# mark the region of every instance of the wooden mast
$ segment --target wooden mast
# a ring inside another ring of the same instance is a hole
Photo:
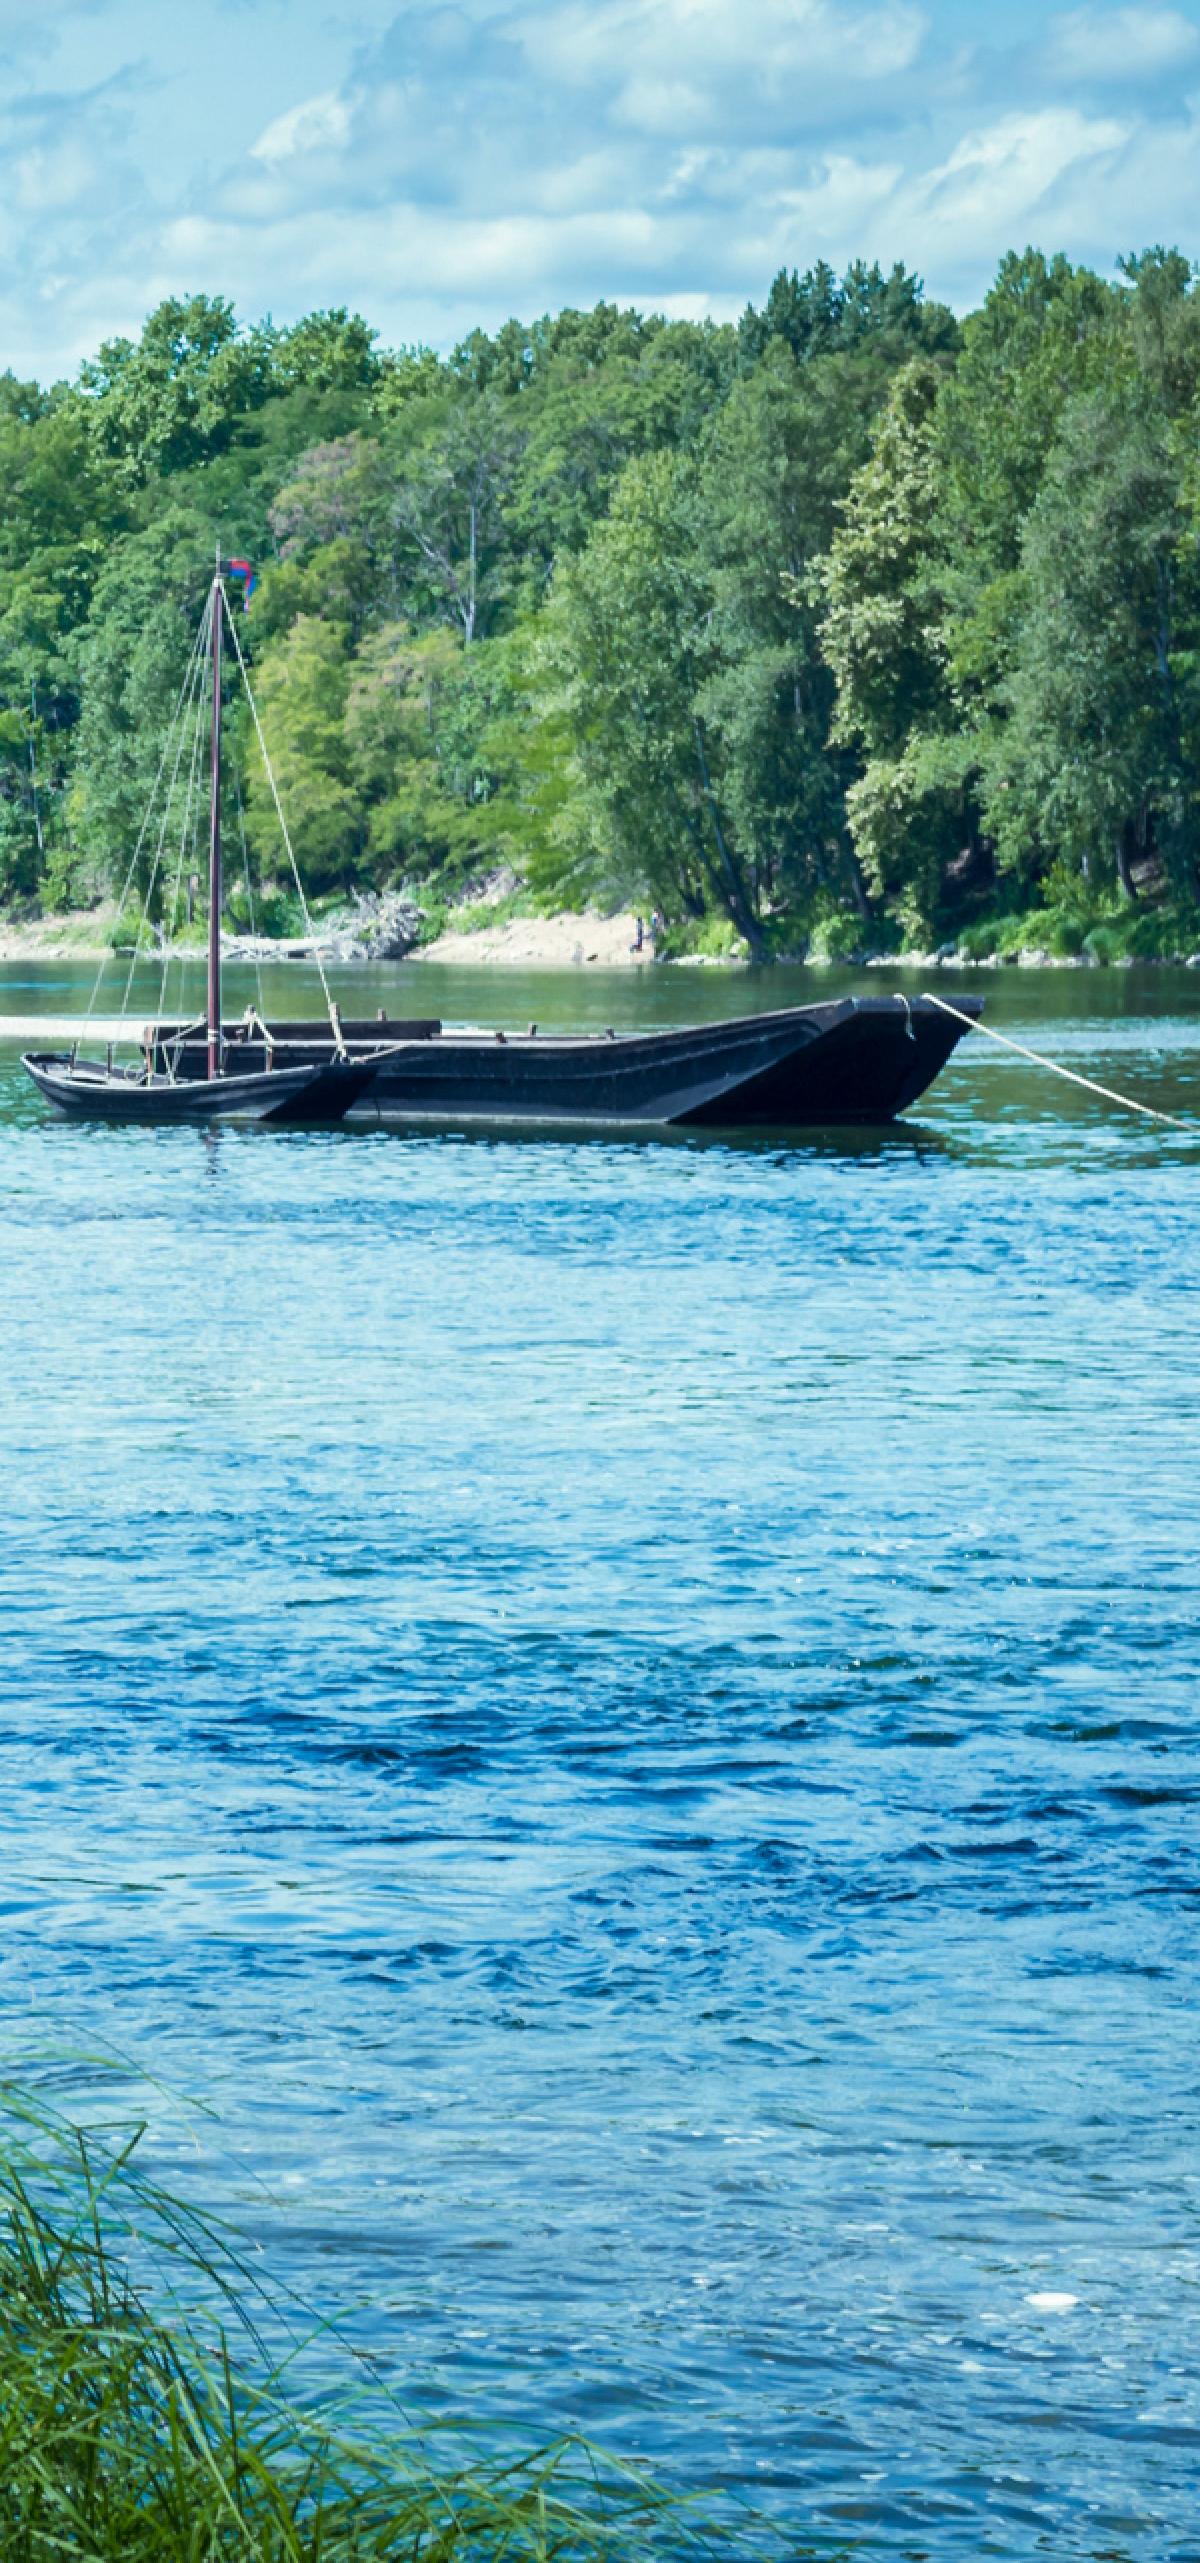
[[[207,1022],[208,1038],[208,1075],[211,1080],[221,1074],[221,925],[222,903],[221,790],[221,700],[223,599],[220,550],[211,593],[211,658],[212,694],[210,849]]]

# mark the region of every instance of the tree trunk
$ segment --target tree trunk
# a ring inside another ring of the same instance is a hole
[[[1116,840],[1116,860],[1119,882],[1123,896],[1132,903],[1136,903],[1138,895],[1131,867],[1133,849],[1136,840],[1134,821],[1126,819],[1123,823]]]
[[[746,942],[755,961],[762,962],[766,957],[765,945],[759,923],[754,913],[734,859],[726,841],[711,781],[700,720],[697,716],[693,721],[693,730],[703,793],[708,807],[719,860],[719,869],[727,909],[733,923]]]
[[[470,647],[474,640],[477,606],[478,523],[478,499],[473,493],[470,506],[468,586],[465,611],[463,615],[464,647]]]
[[[847,830],[842,840],[854,903],[860,922],[865,924],[873,922],[873,914],[862,871],[852,837]]]

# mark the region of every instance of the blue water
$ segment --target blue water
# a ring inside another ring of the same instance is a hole
[[[539,2433],[579,2427],[679,2484],[737,2492],[780,2518],[786,2541],[900,2558],[1200,2556],[1200,2248],[1197,1190],[1200,1144],[1059,1088],[974,1041],[959,1054],[910,1132],[842,1144],[536,1145],[316,1134],[107,1132],[53,1125],[0,1053],[0,1424],[6,1481],[0,1579],[0,1976],[6,2057],[39,2073],[56,2054],[128,2057],[95,2079],[111,2110],[149,2107],[158,2161],[263,2243],[265,2259],[376,2353],[407,2405]],[[988,984],[992,1018],[1085,1071],[1200,1119],[1200,989],[1193,974],[1085,974]],[[444,1010],[542,1019],[713,1011],[816,988],[677,975],[530,986],[440,988]]]

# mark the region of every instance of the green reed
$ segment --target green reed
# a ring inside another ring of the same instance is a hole
[[[137,2171],[134,2138],[113,2141],[54,2120],[16,2094],[0,2089],[0,2556],[4,2563],[54,2563],[66,2556],[104,2563],[382,2563],[612,2563],[701,2545],[676,2507],[640,2479],[568,2441],[522,2458],[440,2463],[423,2434],[350,2419],[332,2399],[314,2411],[287,2385],[298,2343],[282,2361],[265,2346],[279,2311],[234,2240]]]

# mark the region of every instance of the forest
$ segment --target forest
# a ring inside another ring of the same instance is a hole
[[[219,546],[254,563],[258,585],[239,626],[306,886],[320,905],[404,885],[435,929],[490,884],[517,905],[659,910],[671,950],[844,958],[946,944],[982,956],[1025,941],[1057,954],[1190,950],[1200,935],[1200,309],[1189,260],[1159,247],[1122,260],[1111,279],[1033,250],[1006,256],[980,309],[960,321],[900,265],[783,271],[736,324],[649,317],[608,304],[471,335],[450,354],[381,347],[366,320],[332,309],[285,328],[243,324],[222,297],[173,300],[51,388],[0,375],[0,906],[10,917],[97,905],[125,877]],[[229,769],[232,921],[293,922],[270,795],[250,726],[234,712]],[[163,885],[142,867],[136,893],[160,929]]]

